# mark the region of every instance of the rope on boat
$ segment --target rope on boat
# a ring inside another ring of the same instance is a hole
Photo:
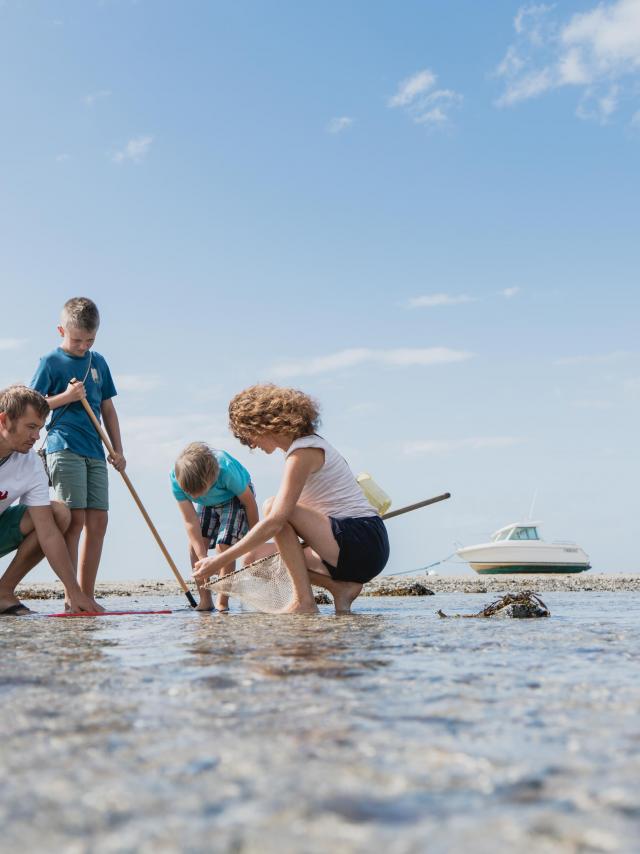
[[[384,576],[386,578],[412,574],[418,572],[424,572],[436,566],[444,563],[450,560],[457,555],[457,551],[454,551],[453,553],[444,558],[423,567],[412,570],[388,574]]]

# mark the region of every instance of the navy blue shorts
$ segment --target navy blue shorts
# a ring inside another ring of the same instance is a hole
[[[333,579],[337,581],[354,582],[364,584],[382,572],[389,558],[390,548],[386,529],[383,520],[378,516],[362,517],[330,518],[333,534],[340,548],[337,567],[323,561]]]

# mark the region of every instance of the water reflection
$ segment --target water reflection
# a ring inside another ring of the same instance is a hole
[[[182,610],[169,616],[75,620],[17,619],[0,622],[2,657],[0,748],[4,787],[0,807],[4,846],[9,850],[75,850],[80,852],[218,850],[291,852],[368,851],[383,845],[387,853],[430,850],[527,851],[633,850],[639,816],[635,791],[638,774],[637,712],[640,687],[627,668],[640,656],[636,626],[640,596],[626,594],[624,610],[615,594],[595,600],[560,594],[548,598],[553,617],[541,624],[438,620],[435,609],[473,611],[477,602],[472,597],[440,596],[436,605],[427,600],[368,600],[359,614],[335,619],[326,607],[320,617],[282,618],[252,614],[198,615]]]

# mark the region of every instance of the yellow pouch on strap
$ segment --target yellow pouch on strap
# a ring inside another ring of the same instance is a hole
[[[392,503],[391,499],[384,491],[373,479],[368,472],[363,472],[358,475],[356,479],[367,499],[372,506],[377,510],[380,515],[384,515],[389,509]]]

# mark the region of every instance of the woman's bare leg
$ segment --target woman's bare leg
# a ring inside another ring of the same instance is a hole
[[[333,597],[336,614],[350,613],[352,604],[362,590],[363,585],[359,583],[338,581],[332,578],[322,560],[312,549],[306,548],[305,554],[310,580],[313,585],[321,587],[329,591]]]
[[[362,590],[362,584],[351,582],[343,582],[332,579],[323,561],[333,566],[337,565],[340,549],[334,536],[329,518],[317,510],[298,504],[287,527],[292,530],[295,539],[291,541],[291,559],[296,562],[296,568],[304,562],[310,582],[328,590],[333,597],[336,613],[349,613],[352,604]],[[276,544],[290,573],[298,596],[302,595],[302,580],[300,588],[296,587],[296,581],[293,576],[289,562],[281,546],[281,533],[276,538]],[[269,499],[264,504],[263,511],[265,516],[269,515],[273,499]],[[303,539],[307,547],[303,552],[299,539]]]
[[[284,613],[303,614],[314,614],[318,612],[310,582],[304,553],[296,532],[290,523],[286,523],[275,537],[276,544],[288,571],[294,588],[294,600]]]
[[[339,581],[332,579],[323,561],[327,561],[332,566],[336,566],[339,558],[339,546],[333,534],[330,520],[320,512],[298,504],[291,520],[292,524],[299,536],[303,538],[308,548],[305,549],[305,556],[311,582],[328,590],[333,597],[336,613],[349,613],[353,602],[361,592],[363,585],[355,582]]]

